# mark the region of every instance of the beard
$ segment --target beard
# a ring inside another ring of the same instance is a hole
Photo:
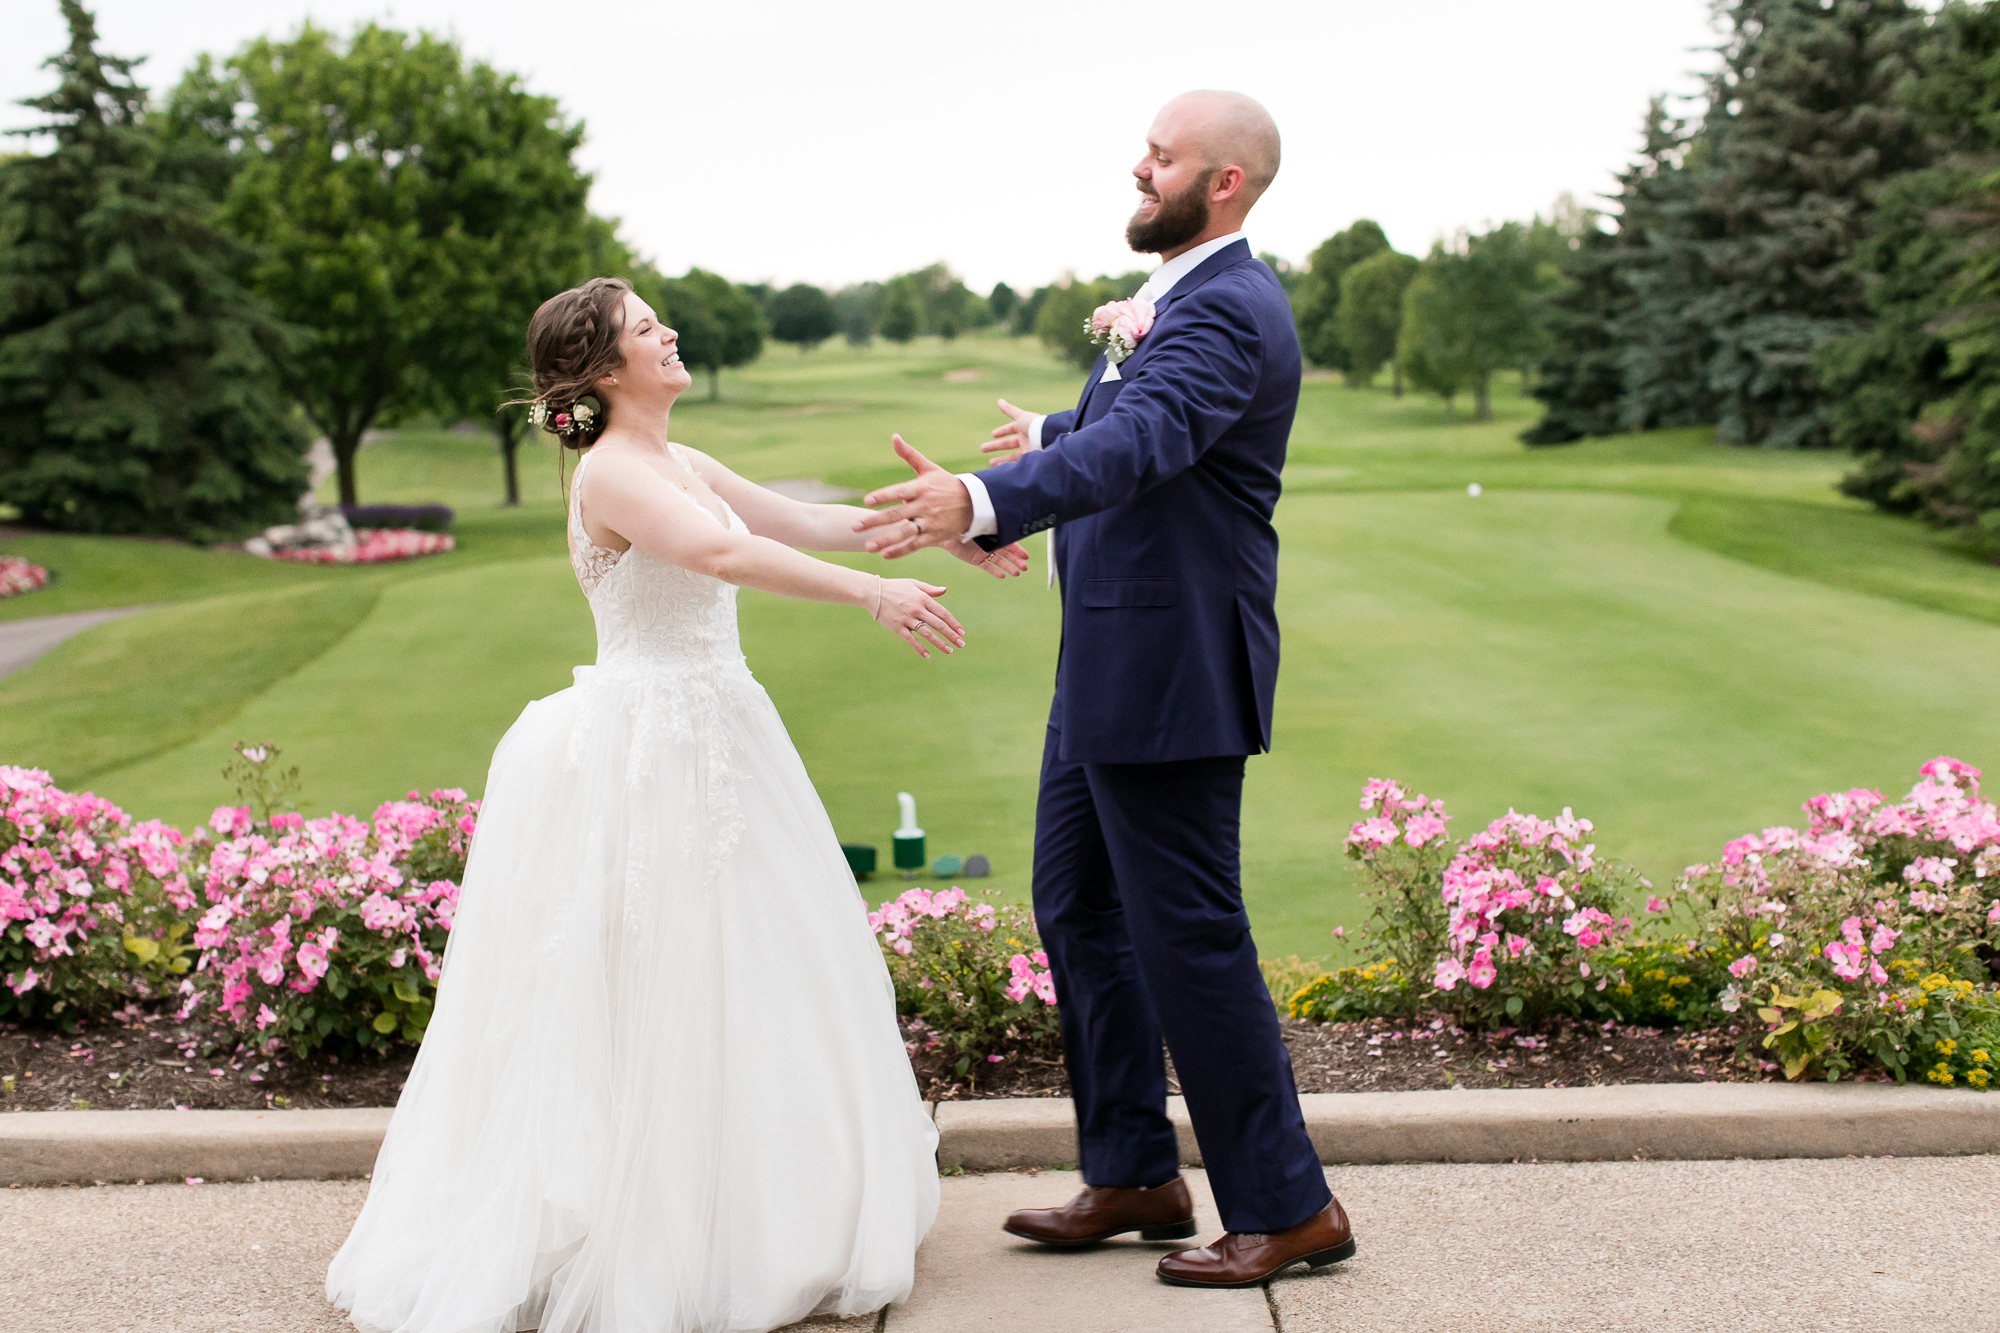
[[[1134,252],[1159,254],[1179,247],[1194,239],[1207,227],[1210,220],[1210,210],[1207,196],[1212,170],[1203,173],[1182,192],[1170,197],[1160,197],[1159,206],[1149,220],[1136,213],[1128,223],[1125,235],[1129,246]]]

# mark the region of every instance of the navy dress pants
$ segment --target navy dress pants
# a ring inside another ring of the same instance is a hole
[[[1076,764],[1058,758],[1059,733],[1051,728],[1045,749],[1038,800],[1033,882],[1034,911],[1052,967],[1077,1118],[1083,1178],[1091,1186],[1154,1187],[1178,1175],[1179,1154],[1169,1117],[1162,1043],[1170,1049],[1224,1226],[1228,1231],[1269,1233],[1299,1224],[1324,1208],[1331,1196],[1302,1119],[1289,1058],[1259,969],[1238,879],[1243,756],[1148,764]]]

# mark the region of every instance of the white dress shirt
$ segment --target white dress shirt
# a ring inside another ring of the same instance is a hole
[[[1220,249],[1247,237],[1240,230],[1204,243],[1161,264],[1136,293],[1134,299],[1143,299],[1158,305],[1185,276]],[[997,534],[997,519],[989,493],[976,473],[955,474],[965,486],[973,507],[974,518],[963,539]],[[1034,415],[1029,424],[1027,450],[1037,450],[1042,447],[1041,434],[1045,415]],[[1117,379],[1117,367],[1110,365],[1103,379]]]

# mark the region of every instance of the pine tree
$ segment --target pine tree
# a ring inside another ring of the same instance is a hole
[[[1934,37],[1920,50],[1920,73],[1905,88],[1900,102],[1917,115],[1935,150],[1937,164],[1885,184],[1856,259],[1868,283],[1872,328],[1824,347],[1820,367],[1834,442],[1855,452],[1860,466],[1842,481],[1843,490],[1893,512],[1913,513],[1963,532],[1975,547],[2000,552],[2000,327],[1992,314],[2000,304],[2000,171],[2000,6],[1952,3],[1940,11]]]
[[[250,256],[208,223],[213,204],[201,187],[215,172],[206,149],[164,140],[148,117],[146,92],[131,79],[137,61],[98,54],[93,17],[75,0],[61,0],[72,39],[68,50],[48,61],[61,80],[55,92],[23,102],[50,119],[30,133],[54,136],[53,152],[10,159],[0,171],[0,500],[17,507],[29,524],[75,531],[169,535],[210,542],[288,517],[308,481],[302,440],[273,372],[271,357],[286,333],[242,283]]]
[[[1669,115],[1663,99],[1655,97],[1645,118],[1640,156],[1619,177],[1617,232],[1609,236],[1588,228],[1563,266],[1564,282],[1548,301],[1546,316],[1550,341],[1533,394],[1549,409],[1543,419],[1521,436],[1529,444],[1553,444],[1620,431],[1699,423],[1714,419],[1701,376],[1709,345],[1705,331],[1689,319],[1689,296],[1705,284],[1699,241],[1714,228],[1697,207],[1695,176],[1687,162],[1694,140],[1686,121]]]
[[[1698,244],[1707,281],[1696,289],[1687,314],[1715,340],[1702,368],[1722,440],[1771,447],[1825,446],[1831,440],[1814,359],[1820,346],[1863,328],[1867,313],[1862,279],[1851,263],[1866,224],[1872,190],[1889,177],[1927,164],[1928,150],[1914,115],[1892,97],[1924,33],[1924,16],[1902,0],[1737,0],[1722,11],[1733,29],[1708,89],[1709,111],[1702,131],[1707,152],[1694,163],[1699,210],[1714,222],[1716,233]]]

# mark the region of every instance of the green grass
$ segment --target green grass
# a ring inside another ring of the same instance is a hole
[[[1845,459],[1719,448],[1704,431],[1673,431],[1529,451],[1514,439],[1535,406],[1503,385],[1492,424],[1447,417],[1440,403],[1313,378],[1304,388],[1279,521],[1284,648],[1274,753],[1251,762],[1245,825],[1246,885],[1265,952],[1324,954],[1329,927],[1363,914],[1339,846],[1363,778],[1394,775],[1450,802],[1462,835],[1510,806],[1549,815],[1567,804],[1597,822],[1599,846],[1661,880],[1743,830],[1796,818],[1799,799],[1830,786],[1903,784],[1932,753],[2000,763],[2000,570],[1960,557],[1920,526],[1866,511],[1833,490]],[[526,701],[560,688],[591,653],[590,619],[563,560],[558,459],[545,445],[523,451],[523,507],[501,509],[499,464],[485,436],[409,431],[369,446],[359,458],[363,499],[453,504],[459,552],[377,571],[304,570],[186,548],[38,536],[0,541],[57,571],[53,589],[0,604],[0,616],[159,600],[188,603],[100,628],[0,686],[0,760],[47,754],[135,812],[192,823],[227,795],[218,773],[232,740],[275,738],[302,764],[313,805],[359,811],[413,786],[480,786],[492,746]],[[1001,586],[931,552],[909,568],[944,583],[969,632],[968,652],[925,664],[850,610],[743,594],[745,652],[777,703],[843,838],[887,844],[897,789],[916,793],[933,852],[989,854],[1009,896],[1026,892],[1036,772],[1059,625],[1039,574]],[[759,481],[811,476],[863,489],[902,475],[886,444],[893,429],[951,468],[974,467],[999,395],[1042,411],[1072,402],[1081,378],[1030,343],[984,337],[898,349],[779,351],[725,382],[725,401],[677,407],[673,433]]]

